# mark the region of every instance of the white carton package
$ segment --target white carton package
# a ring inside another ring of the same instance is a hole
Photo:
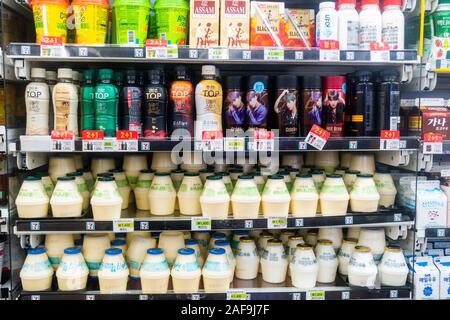
[[[439,299],[443,300],[444,299],[450,299],[450,257],[440,256],[434,258],[434,262],[439,271],[439,288],[440,286],[439,295]]]
[[[448,249],[445,249],[445,254],[444,252],[445,256],[450,256],[450,248],[446,248]]]
[[[414,272],[414,299],[419,300],[434,300],[439,299],[439,271],[435,265],[433,261],[432,257],[428,256],[422,257],[410,258],[408,267],[410,271],[408,277],[409,282],[412,282]]]
[[[444,250],[442,249],[427,249],[425,252],[425,256],[429,256],[434,258],[436,257],[443,256],[444,254]]]
[[[441,227],[446,227],[447,219],[447,198],[440,188],[440,181],[417,181],[417,196],[416,219],[416,228],[421,229]]]

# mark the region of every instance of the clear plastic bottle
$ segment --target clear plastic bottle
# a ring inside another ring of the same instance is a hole
[[[400,50],[404,50],[404,44],[405,22],[403,13],[401,9],[402,0],[386,0],[383,2],[382,25],[382,41],[387,43],[389,45],[389,49]]]
[[[359,50],[359,17],[358,13],[355,8],[356,4],[356,0],[340,0],[338,3],[338,24],[339,46],[340,50]]]
[[[335,9],[335,2],[330,1],[320,2],[319,11],[316,17],[316,43],[319,48],[320,46],[320,40],[331,40],[338,41],[338,15]]]
[[[46,70],[41,68],[32,68],[31,75],[32,82],[27,85],[25,95],[27,119],[26,128],[26,135],[48,135],[49,131],[49,107],[50,101],[49,92],[49,87],[46,82]]]
[[[379,0],[362,0],[361,5],[362,9],[359,14],[359,50],[369,50],[371,42],[381,42],[382,38],[382,22],[381,13],[379,7]]]

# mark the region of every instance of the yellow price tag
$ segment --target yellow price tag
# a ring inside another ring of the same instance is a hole
[[[114,220],[113,223],[113,231],[116,232],[122,233],[127,232],[133,232],[134,230],[134,219],[130,219],[122,219]]]

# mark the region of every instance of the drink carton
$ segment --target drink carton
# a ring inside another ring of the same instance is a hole
[[[414,281],[414,290],[413,295],[414,299],[419,300],[432,300],[439,299],[439,272],[433,262],[432,257],[417,257],[414,259],[410,257],[408,266],[410,270],[410,272],[408,276],[409,282]]]
[[[283,2],[269,2],[251,1],[250,44],[253,47],[282,47],[286,39],[285,29],[284,4]]]
[[[417,181],[417,196],[416,219],[417,219],[416,228],[421,229],[441,227],[445,227],[447,222],[447,198],[440,188],[440,181]]]
[[[429,249],[425,251],[425,256],[429,256],[434,258],[436,257],[443,256],[444,254],[444,250],[442,249]]]
[[[439,271],[439,284],[440,290],[439,299],[450,299],[450,257],[440,256],[433,259],[436,266]]]
[[[219,28],[220,6],[220,0],[190,0],[190,37],[189,43],[191,47],[200,48],[217,47],[219,44]]]
[[[314,47],[315,41],[314,37],[315,33],[315,13],[313,9],[286,9],[287,13],[286,17],[287,35],[287,39],[285,43],[285,47],[290,47],[294,48],[299,47],[306,47],[306,45],[299,33],[297,32],[297,28],[301,30],[309,47]]]
[[[220,47],[238,48],[243,48],[245,49],[249,47],[250,39],[250,0],[221,0],[221,18]]]
[[[445,256],[450,256],[450,248],[445,249],[445,253],[444,251]]]

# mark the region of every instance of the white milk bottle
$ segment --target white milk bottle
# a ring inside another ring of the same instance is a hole
[[[258,253],[254,239],[247,237],[240,237],[236,252],[236,262],[235,277],[239,279],[248,280],[255,279],[258,274],[259,263],[260,259]]]
[[[386,244],[385,233],[385,228],[361,228],[360,234],[358,242],[358,246],[365,246],[370,248],[374,258],[376,265],[380,262],[384,252]]]
[[[82,213],[83,198],[79,191],[77,186],[75,183],[75,177],[59,177],[51,198],[50,203],[52,209],[52,213],[54,217],[80,217]]]
[[[375,159],[374,154],[366,153],[357,153],[352,156],[350,166],[349,168],[352,170],[360,171],[361,174],[371,174],[373,175],[375,171]]]
[[[319,196],[315,187],[315,185],[311,174],[298,174],[294,182],[294,184],[290,194],[291,198],[290,208],[291,212],[294,217],[313,217],[316,215]]]
[[[127,249],[131,243],[131,242],[135,236],[140,236],[148,238],[151,238],[151,233],[147,231],[134,231],[136,232],[132,232],[126,233],[126,243]]]
[[[394,206],[397,192],[394,182],[391,175],[387,172],[376,172],[373,177],[375,182],[376,187],[379,194],[380,195],[379,206],[385,208],[390,208]]]
[[[338,22],[339,26],[338,30],[339,38],[339,50],[359,50],[359,17],[358,13],[355,8],[356,4],[356,0],[338,0]]]
[[[202,80],[197,85],[195,91],[196,118],[195,127],[195,139],[198,141],[202,141],[205,135],[222,133],[222,103],[223,97],[221,84],[216,79],[216,67],[212,65],[204,65],[202,68]]]
[[[214,170],[215,169],[209,168],[204,168],[206,169],[201,169],[199,172],[200,178],[203,184],[205,184],[206,180],[207,177],[210,176],[215,175]]]
[[[72,75],[72,69],[62,68],[58,68],[58,81],[53,90],[52,98],[54,110],[54,130],[69,130],[73,131],[74,135],[78,137],[78,118],[77,114],[78,110],[78,92],[77,87],[73,84]]]
[[[408,274],[408,268],[401,248],[396,246],[387,246],[380,263],[378,266],[378,270],[380,278],[381,285],[390,286],[405,286]]]
[[[280,171],[276,174],[283,176],[284,180],[285,183],[289,193],[290,192],[291,192],[293,184],[293,181],[288,171]]]
[[[97,174],[102,173],[108,172],[116,168],[115,162],[113,158],[92,158],[91,163],[91,170],[92,174],[95,179],[97,178]]]
[[[208,231],[198,231],[193,233],[193,238],[197,240],[198,240],[199,247],[202,254],[203,259],[206,259],[207,251],[209,243],[210,237],[210,235]]]
[[[117,248],[121,249],[123,253],[126,253],[127,247],[126,240],[122,239],[113,239],[115,240],[111,240],[110,243],[111,248]]]
[[[283,176],[277,175],[270,175],[265,185],[262,196],[262,209],[264,217],[287,217],[289,212],[290,198],[289,192],[284,181]]]
[[[123,210],[128,208],[129,204],[129,197],[131,192],[131,188],[130,186],[124,170],[122,169],[115,169],[110,171],[114,174],[114,176],[116,184],[123,200],[121,208]]]
[[[199,242],[197,239],[193,239],[189,238],[187,239],[185,239],[185,247],[187,248],[191,248],[195,250],[195,252],[198,264],[199,264],[200,268],[202,268],[204,264],[204,259],[202,255],[202,253],[199,246]]]
[[[203,185],[201,181],[198,173],[187,172],[185,173],[179,189],[177,195],[179,206],[180,214],[185,215],[193,216],[194,215],[201,215],[200,197],[203,189]]]
[[[117,219],[120,219],[122,203],[123,201],[120,193],[114,178],[115,177],[101,176],[98,179],[90,202],[92,207],[93,216],[94,220],[103,221],[109,221]]]
[[[302,236],[294,235],[288,237],[287,245],[285,245],[285,250],[287,254],[288,258],[288,262],[290,263],[295,252],[298,244],[305,244],[304,240],[303,240]],[[288,270],[288,276],[291,276],[291,272],[289,267]]]
[[[293,286],[299,288],[304,289],[315,288],[318,274],[318,263],[315,256],[312,246],[300,244],[298,244],[296,248],[289,266]]]
[[[316,154],[314,160],[315,168],[324,170],[326,174],[330,174],[334,172],[335,168],[339,166],[339,156],[338,152],[334,151],[324,151],[326,152],[321,152]]]
[[[403,13],[401,9],[402,4],[402,0],[388,0],[383,2],[382,25],[382,40],[388,44],[390,50],[404,50],[404,43],[405,21]]]
[[[359,50],[369,50],[371,42],[381,42],[382,38],[382,19],[379,7],[379,0],[362,0],[361,5],[362,9],[359,14],[360,25],[359,30]]]
[[[216,242],[218,240],[227,240],[227,235],[224,233],[220,232],[216,232],[214,233],[213,233],[210,239],[208,246],[208,248],[216,247],[215,241]]]
[[[25,291],[43,291],[47,290],[51,288],[52,279],[54,271],[47,256],[45,248],[35,248],[33,249],[28,249],[27,256],[20,272],[20,276],[22,285],[22,289]]]
[[[335,2],[326,1],[319,4],[319,11],[316,16],[316,45],[320,48],[320,40],[331,40],[338,41],[338,17],[337,13],[335,9]]]
[[[346,186],[348,192],[350,193],[357,178],[357,175],[361,173],[359,171],[351,170],[346,170],[345,174],[343,177],[345,186]]]
[[[50,199],[54,189],[54,185],[48,173],[49,172],[40,172],[40,173],[36,175],[39,176],[43,185],[44,189]]]
[[[244,219],[257,218],[258,216],[261,198],[256,185],[254,181],[253,176],[249,175],[241,175],[238,179],[233,191],[231,198],[232,209],[233,213],[233,217],[237,219]]]
[[[237,230],[233,232],[233,236],[231,240],[231,247],[233,251],[234,254],[237,254],[236,253],[240,238],[243,237],[247,237],[249,236],[249,232],[246,230]]]
[[[229,262],[227,258],[225,249],[221,248],[210,248],[208,256],[204,266],[202,270],[204,289],[206,293],[223,293],[227,291],[230,287],[231,267]]]
[[[83,177],[83,173],[78,171],[76,172],[68,173],[67,176],[70,177],[74,177],[77,188],[83,199],[82,207],[83,211],[87,210],[89,207],[90,196],[90,192],[88,190],[87,185]]]
[[[148,195],[150,209],[151,215],[165,216],[174,214],[176,196],[176,192],[169,174],[161,172],[157,172],[154,177]]]
[[[305,238],[305,243],[314,247],[317,243],[318,233],[316,230],[309,230]]]
[[[164,250],[160,248],[152,248],[147,250],[147,254],[141,266],[140,270],[140,274],[142,290],[142,294],[166,293],[168,288],[169,281],[170,275],[170,271],[169,266],[165,258],[164,254]]]
[[[320,228],[318,234],[318,240],[324,239],[327,240],[331,241],[335,251],[336,253],[341,246],[343,237],[343,232],[342,228],[336,227],[332,228]]]
[[[293,168],[300,170],[302,167],[304,163],[302,154],[298,155],[299,154],[285,154],[283,155],[282,156],[282,160],[281,165],[284,166],[290,166]]]
[[[56,271],[63,255],[65,249],[68,248],[74,247],[74,240],[72,234],[49,234],[45,236],[45,246],[48,258],[52,266]]]
[[[153,155],[151,165],[151,169],[157,172],[169,172],[176,169],[178,167],[172,161],[170,152],[155,152],[157,153],[153,153]]]
[[[89,272],[88,268],[83,257],[79,248],[71,247],[64,249],[64,254],[62,257],[61,262],[56,272],[57,281],[59,290],[64,291],[72,291],[81,290],[85,289]]]
[[[205,185],[202,194],[200,198],[200,202],[203,216],[218,219],[224,219],[228,217],[229,207],[230,201],[230,197],[222,180],[222,176],[217,175],[207,177]]]
[[[149,169],[142,169],[138,177],[136,185],[133,190],[135,197],[136,206],[138,210],[150,210],[149,200],[148,196],[154,175],[154,171]]]
[[[348,266],[350,259],[351,256],[357,243],[357,239],[353,239],[349,238],[343,240],[341,247],[339,250],[337,255],[339,264],[338,267],[338,273],[345,276],[348,275]]]
[[[226,189],[230,196],[231,196],[234,188],[234,186],[230,176],[230,173],[226,172],[216,172],[216,175],[218,175],[222,176],[222,180],[225,185]]]
[[[49,160],[49,174],[54,184],[56,184],[58,176],[59,177],[63,177],[67,175],[68,173],[76,171],[75,162],[73,158],[72,157],[62,156],[59,156],[55,157],[50,157]]]
[[[232,182],[233,186],[233,188],[237,181],[239,176],[244,174],[242,168],[233,168],[229,169],[230,178]]]
[[[25,90],[26,116],[26,135],[49,135],[49,113],[50,97],[49,88],[46,82],[46,73],[45,69],[39,68],[31,68],[31,78],[32,82],[28,84]]]
[[[85,168],[81,169],[78,169],[77,172],[82,172],[83,176],[84,179],[89,192],[91,193],[93,190],[94,184],[95,184],[93,176],[89,169]]]
[[[262,194],[266,182],[265,180],[261,174],[260,172],[255,172],[255,171],[250,174],[253,175],[255,183],[257,187],[259,193]],[[261,206],[260,208],[260,212],[262,210]]]
[[[126,252],[126,260],[129,266],[130,273],[130,277],[135,279],[139,279],[139,272],[142,263],[146,255],[147,250],[156,246],[156,240],[153,238],[148,238],[140,236],[134,236]]]
[[[349,199],[349,195],[346,188],[341,176],[333,174],[334,175],[328,175],[325,181],[320,194],[320,201],[321,211],[323,216],[331,216],[346,215]]]
[[[99,268],[104,256],[105,250],[110,248],[110,240],[108,235],[102,234],[88,234],[84,236],[82,250],[83,256],[85,260],[89,270],[89,275],[92,277],[96,277]]]
[[[138,177],[141,170],[148,169],[148,165],[146,156],[144,155],[125,155],[123,160],[123,164],[122,168],[124,169],[125,173],[131,188],[134,190],[135,186],[136,186]]]
[[[40,178],[32,176],[24,177],[24,180],[22,184],[15,202],[17,207],[17,211],[19,218],[43,218],[48,216],[49,198],[47,194],[44,189],[43,185]]]
[[[214,244],[214,248],[222,248],[226,251],[226,255],[231,267],[231,273],[229,278],[229,282],[233,281],[234,274],[236,266],[236,260],[230,245],[230,241],[226,240],[216,240]]]
[[[353,212],[363,212],[367,213],[372,212],[377,212],[380,196],[378,192],[372,175],[362,174],[358,174],[356,180],[350,193],[350,207]]]
[[[164,249],[165,256],[169,265],[173,264],[176,258],[179,249],[185,248],[185,242],[183,233],[178,231],[165,231],[160,234],[158,243],[158,247]]]
[[[375,285],[376,276],[378,271],[374,261],[372,253],[370,248],[363,246],[356,246],[351,256],[350,261],[348,267],[348,278],[349,284],[354,286],[371,287]]]
[[[198,292],[201,275],[201,271],[196,259],[194,250],[190,248],[183,248],[178,250],[178,254],[176,258],[175,262],[171,270],[171,273],[173,285],[173,289],[175,293],[194,293]]]
[[[71,157],[73,157],[75,165],[76,171],[80,171],[79,170],[84,168],[84,164],[83,157],[81,154],[75,154]]]
[[[359,227],[349,227],[348,229],[347,227],[347,232],[346,237],[349,238],[355,239],[359,239],[360,232],[361,228]]]
[[[261,265],[262,276],[264,281],[270,283],[281,283],[285,281],[287,273],[288,264],[287,257],[282,244],[281,240],[270,239],[272,240],[268,240],[267,244],[264,250],[260,261]]]
[[[186,173],[186,171],[181,169],[171,170],[170,176],[172,180],[172,182],[176,192],[177,193],[179,189],[185,173]],[[178,198],[176,198],[175,205],[175,210],[179,210],[179,203]]]
[[[126,292],[129,273],[128,268],[123,256],[121,249],[113,248],[109,249],[106,249],[98,274],[100,290],[100,293],[105,294],[122,293]]]
[[[318,272],[317,281],[321,283],[331,283],[335,281],[338,265],[338,261],[331,241],[327,240],[318,240],[317,245],[315,249],[315,254],[317,258],[318,264]]]

